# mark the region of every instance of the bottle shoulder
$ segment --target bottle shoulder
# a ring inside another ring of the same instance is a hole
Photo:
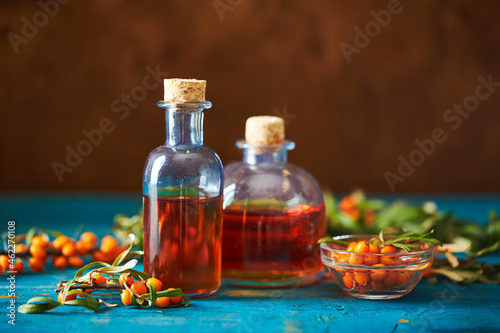
[[[279,166],[268,167],[260,165],[251,165],[241,162],[233,162],[224,167],[224,195],[229,197],[224,200],[227,203],[233,200],[240,200],[270,198],[282,201],[299,202],[302,204],[319,204],[323,203],[323,197],[321,189],[318,183],[310,173],[304,169],[292,163],[286,163]]]

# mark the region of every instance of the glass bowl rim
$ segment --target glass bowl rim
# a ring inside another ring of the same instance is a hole
[[[378,253],[365,253],[355,252],[337,249],[332,247],[329,243],[321,243],[319,248],[333,252],[345,254],[349,254],[353,253],[358,254],[378,256],[390,256],[394,257],[401,256],[417,256],[432,253],[434,250],[434,244],[424,241],[420,241],[427,245],[428,249],[420,251],[414,251],[407,253],[384,254]],[[335,240],[342,240],[352,238],[371,238],[379,236],[377,235],[368,235],[365,234],[361,235],[342,235],[331,237]],[[387,239],[398,237],[397,235],[387,235],[383,237]]]

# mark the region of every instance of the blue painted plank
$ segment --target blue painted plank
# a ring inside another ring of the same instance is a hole
[[[162,331],[187,332],[321,332],[361,331],[366,332],[463,332],[467,331],[500,332],[500,286],[476,283],[468,286],[458,286],[441,279],[436,286],[423,281],[408,295],[400,299],[388,301],[371,301],[355,299],[344,294],[329,278],[325,278],[316,285],[294,289],[251,289],[237,288],[224,285],[213,297],[193,301],[191,307],[166,309],[138,309],[130,307],[104,308],[95,313],[88,310],[66,306],[57,308],[49,313],[33,315],[16,314],[16,327],[7,324],[6,310],[10,299],[6,297],[9,286],[5,274],[0,277],[0,305],[3,315],[0,324],[0,332],[45,332],[49,330],[68,332],[158,332]],[[18,195],[0,195],[0,222],[6,226],[7,219],[16,219],[18,232],[23,232],[33,225],[59,230],[70,234],[79,223],[85,223],[88,229],[102,234],[108,229],[115,213],[133,214],[140,208],[141,200],[138,196],[79,194],[75,195],[47,194]],[[22,304],[35,295],[46,295],[55,299],[54,287],[57,281],[73,277],[74,269],[59,271],[50,268],[42,274],[25,273],[16,278],[16,305]],[[470,196],[462,197],[446,196],[438,199],[451,208],[478,217],[485,207],[500,208],[500,196]],[[100,292],[107,301],[121,304],[117,292]],[[491,260],[499,262],[500,257],[496,256]],[[410,322],[399,322],[402,318]]]

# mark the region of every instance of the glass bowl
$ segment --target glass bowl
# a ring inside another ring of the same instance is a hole
[[[432,265],[434,245],[427,242],[413,243],[423,250],[408,253],[400,248],[398,253],[390,254],[359,253],[346,251],[345,247],[331,243],[321,243],[321,260],[327,267],[338,286],[346,293],[357,298],[377,300],[384,300],[402,297],[411,291],[421,279],[427,267]],[[345,235],[332,238],[349,242],[367,240],[378,236],[372,235]],[[385,236],[386,241],[392,237]]]

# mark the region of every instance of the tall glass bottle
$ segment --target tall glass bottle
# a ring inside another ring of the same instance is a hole
[[[221,275],[222,207],[223,175],[222,163],[214,151],[203,145],[203,110],[211,107],[211,103],[204,100],[205,81],[172,79],[165,81],[165,100],[158,102],[158,106],[165,109],[166,127],[166,143],[150,153],[145,164],[143,182],[144,238],[144,268],[147,273],[163,282],[165,286],[179,288],[186,294],[196,297],[210,295],[220,287]]]
[[[259,287],[277,287],[302,285],[312,283],[322,276],[324,268],[320,260],[317,240],[326,235],[326,224],[325,207],[322,192],[318,184],[308,172],[301,168],[287,162],[287,152],[295,147],[294,141],[284,141],[284,123],[281,118],[264,116],[248,118],[246,126],[246,140],[241,140],[236,143],[237,147],[243,150],[243,160],[226,166],[224,170],[225,183],[224,188],[224,220],[223,233],[222,276],[224,281],[232,284]]]

